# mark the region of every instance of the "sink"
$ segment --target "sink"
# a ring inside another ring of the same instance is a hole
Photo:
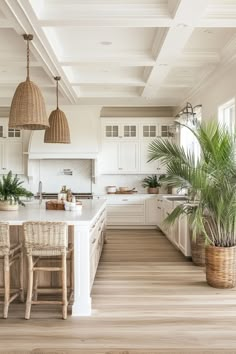
[[[186,201],[189,199],[185,196],[172,196],[164,198],[168,200],[171,201]]]

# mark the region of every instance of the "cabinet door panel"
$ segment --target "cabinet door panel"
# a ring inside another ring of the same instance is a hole
[[[101,162],[100,164],[102,172],[118,172],[119,170],[119,164],[118,166],[119,160],[119,143],[117,142],[104,142],[103,144],[101,158]]]
[[[152,197],[154,198],[147,199],[145,202],[145,214],[146,224],[151,225],[156,225],[157,223],[157,213],[158,215],[157,208],[157,201],[156,197]]]
[[[137,171],[138,169],[138,144],[133,142],[129,142],[123,141],[119,146],[119,169],[120,171],[129,172]]]
[[[5,158],[5,143],[4,139],[0,139],[0,173],[5,173],[7,170]]]
[[[148,162],[149,157],[148,156],[148,148],[151,141],[151,140],[149,141],[142,141],[140,145],[140,168],[141,172],[146,173],[152,173],[156,174],[159,173],[159,162],[155,160],[155,161]]]
[[[22,142],[12,141],[8,141],[6,144],[6,153],[7,167],[7,171],[12,170],[13,173],[22,174],[23,172],[23,159]]]

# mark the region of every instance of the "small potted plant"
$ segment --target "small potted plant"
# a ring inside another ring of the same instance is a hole
[[[142,182],[142,186],[145,188],[148,188],[148,193],[151,194],[157,194],[159,192],[159,188],[161,185],[160,181],[158,180],[161,179],[156,176],[158,175],[152,175],[144,178]]]
[[[24,207],[24,203],[19,199],[22,197],[30,197],[34,195],[29,191],[22,187],[23,181],[19,181],[21,180],[16,176],[18,175],[13,176],[11,171],[9,171],[7,175],[3,175],[0,181],[0,210],[6,210],[8,211],[13,210],[17,210],[19,205],[23,205]]]

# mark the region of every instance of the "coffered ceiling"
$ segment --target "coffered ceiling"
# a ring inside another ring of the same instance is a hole
[[[227,66],[236,64],[236,0],[1,0],[0,5],[0,106],[9,105],[17,84],[25,78],[25,51],[26,45],[22,37],[22,33],[34,33],[34,40],[31,45],[31,79],[40,86],[47,102],[52,105],[55,101],[55,83],[52,76],[61,75],[60,98],[61,104],[95,104],[104,105],[143,106],[148,105],[175,106],[180,104],[211,77]]]

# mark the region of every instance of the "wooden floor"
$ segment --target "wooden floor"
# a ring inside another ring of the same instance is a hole
[[[196,267],[172,246],[161,233],[151,230],[132,231],[122,230],[108,231],[108,241],[104,249],[92,293],[94,311],[92,316],[88,318],[81,318],[69,317],[67,321],[60,320],[61,311],[57,306],[53,308],[34,306],[32,310],[32,318],[29,322],[23,319],[24,306],[16,304],[11,306],[8,320],[0,319],[0,353],[55,353],[102,354],[137,354],[184,353],[188,354],[197,353],[236,353],[236,290],[216,290],[206,285],[205,276],[203,269]]]

